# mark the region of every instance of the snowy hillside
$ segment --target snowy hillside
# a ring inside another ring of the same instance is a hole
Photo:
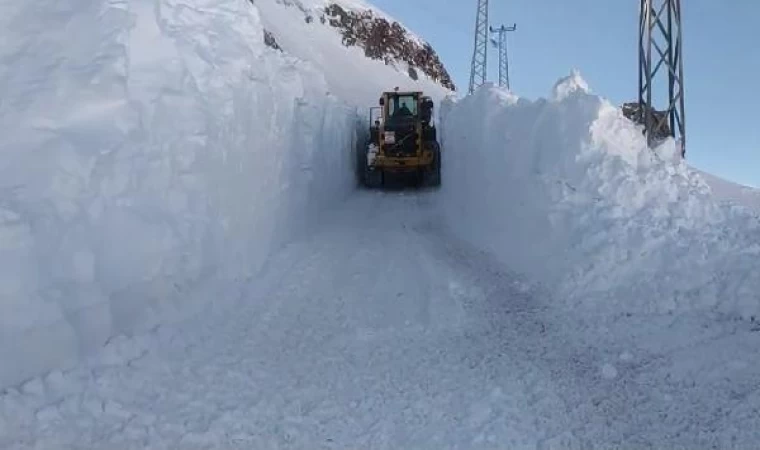
[[[706,172],[702,171],[698,171],[699,175],[707,182],[716,198],[723,200],[727,202],[731,202],[760,212],[760,189],[753,188],[728,181]]]
[[[356,140],[357,112],[376,103],[379,91],[405,83],[442,93],[447,90],[427,80],[416,83],[395,68],[365,57],[357,48],[344,47],[335,28],[308,27],[300,10],[268,0],[198,0],[141,0],[62,3],[46,0],[5,6],[0,21],[5,36],[0,51],[0,143],[4,155],[0,173],[0,387],[54,367],[66,367],[86,357],[114,335],[144,329],[192,314],[215,297],[213,286],[230,286],[255,274],[269,253],[292,235],[305,228],[325,207],[344,198],[354,188],[352,151]],[[264,23],[275,33],[284,51],[266,46]]]
[[[447,102],[442,106],[444,159],[443,208],[458,235],[494,253],[513,268],[551,287],[556,297],[572,308],[588,307],[588,313],[664,313],[711,310],[748,317],[760,315],[760,219],[749,210],[722,203],[702,176],[677,158],[671,141],[654,153],[648,150],[639,129],[614,106],[591,92],[577,72],[557,83],[551,97],[532,102],[488,86],[457,103]]]
[[[438,100],[451,93],[450,77],[434,52],[430,55],[424,54],[425,41],[405,29],[385,24],[399,23],[387,14],[359,0],[254,0],[261,14],[263,25],[283,51],[308,61],[324,73],[331,92],[364,110],[376,105],[380,89],[389,90],[397,86],[403,89],[421,89]],[[353,37],[376,33],[382,43],[370,48],[367,43],[360,40],[352,44],[344,40],[343,34],[347,29]],[[347,21],[345,25],[339,25],[341,12],[353,14],[357,21]],[[418,64],[411,64],[393,54],[398,50],[409,59],[418,59]],[[418,80],[412,79],[409,74],[409,66],[414,67]],[[384,19],[383,28],[374,26],[376,19]],[[334,15],[329,14],[328,10],[333,11]]]

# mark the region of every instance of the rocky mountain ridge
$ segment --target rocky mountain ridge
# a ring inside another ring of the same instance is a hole
[[[397,21],[388,18],[370,8],[347,7],[343,4],[333,1],[312,8],[308,7],[298,0],[277,0],[280,5],[297,8],[303,12],[305,22],[317,26],[331,26],[340,33],[343,45],[347,47],[360,47],[367,58],[379,60],[404,72],[413,80],[417,80],[420,72],[447,89],[455,91],[456,87],[450,75],[437,54],[430,44],[415,36]],[[277,37],[268,31],[264,31],[267,44],[282,51],[288,51],[277,43]],[[257,0],[250,0],[255,4]]]

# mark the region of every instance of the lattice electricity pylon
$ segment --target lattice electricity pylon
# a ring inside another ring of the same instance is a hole
[[[651,147],[658,139],[668,136],[673,137],[680,146],[682,158],[685,154],[685,126],[682,45],[681,9],[680,0],[640,0],[639,52],[639,120],[644,124],[648,142]],[[653,98],[654,82],[662,67],[666,70],[668,92],[666,109],[658,111],[654,108],[656,102]],[[653,62],[653,48],[657,53]]]
[[[475,30],[474,48],[471,66],[471,74],[469,86],[469,93],[472,94],[476,88],[484,84],[486,79],[487,65],[488,21],[488,0],[478,0]]]
[[[503,25],[499,28],[490,27],[490,32],[498,34],[498,42],[493,40],[492,39],[492,44],[498,48],[499,54],[499,86],[509,89],[510,88],[509,79],[509,68],[507,46],[507,32],[516,31],[516,24],[510,27],[506,27]]]

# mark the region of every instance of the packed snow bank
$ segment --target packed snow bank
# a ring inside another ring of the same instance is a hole
[[[676,156],[675,145],[669,141],[655,152],[649,151],[639,128],[624,117],[617,107],[591,93],[577,71],[556,84],[551,98],[529,101],[489,85],[456,103],[448,100],[442,105],[443,173],[443,204],[453,231],[477,245],[492,251],[512,267],[529,274],[549,287],[572,308],[587,306],[592,310],[610,313],[657,313],[707,309],[748,317],[760,313],[760,222],[746,209],[720,203],[704,180]]]
[[[0,386],[80,360],[113,335],[143,329],[190,313],[206,301],[221,301],[211,295],[191,294],[214,280],[241,280],[255,272],[269,251],[326,205],[353,189],[352,153],[356,112],[328,94],[326,82],[319,71],[265,46],[258,12],[249,0],[95,0],[71,3],[43,0],[38,2],[6,4],[0,17],[4,40],[0,52],[0,145],[3,151],[0,181]]]

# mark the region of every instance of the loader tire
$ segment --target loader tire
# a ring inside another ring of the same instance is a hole
[[[426,185],[432,187],[439,187],[441,184],[441,155],[440,148],[436,143],[434,146],[434,157],[433,164],[430,171],[427,174],[427,180]]]
[[[366,186],[367,160],[366,146],[357,147],[356,150],[355,170],[357,182],[359,186]]]
[[[374,189],[382,187],[384,179],[382,171],[375,170],[373,171],[369,170],[365,170],[365,187],[370,189]]]

